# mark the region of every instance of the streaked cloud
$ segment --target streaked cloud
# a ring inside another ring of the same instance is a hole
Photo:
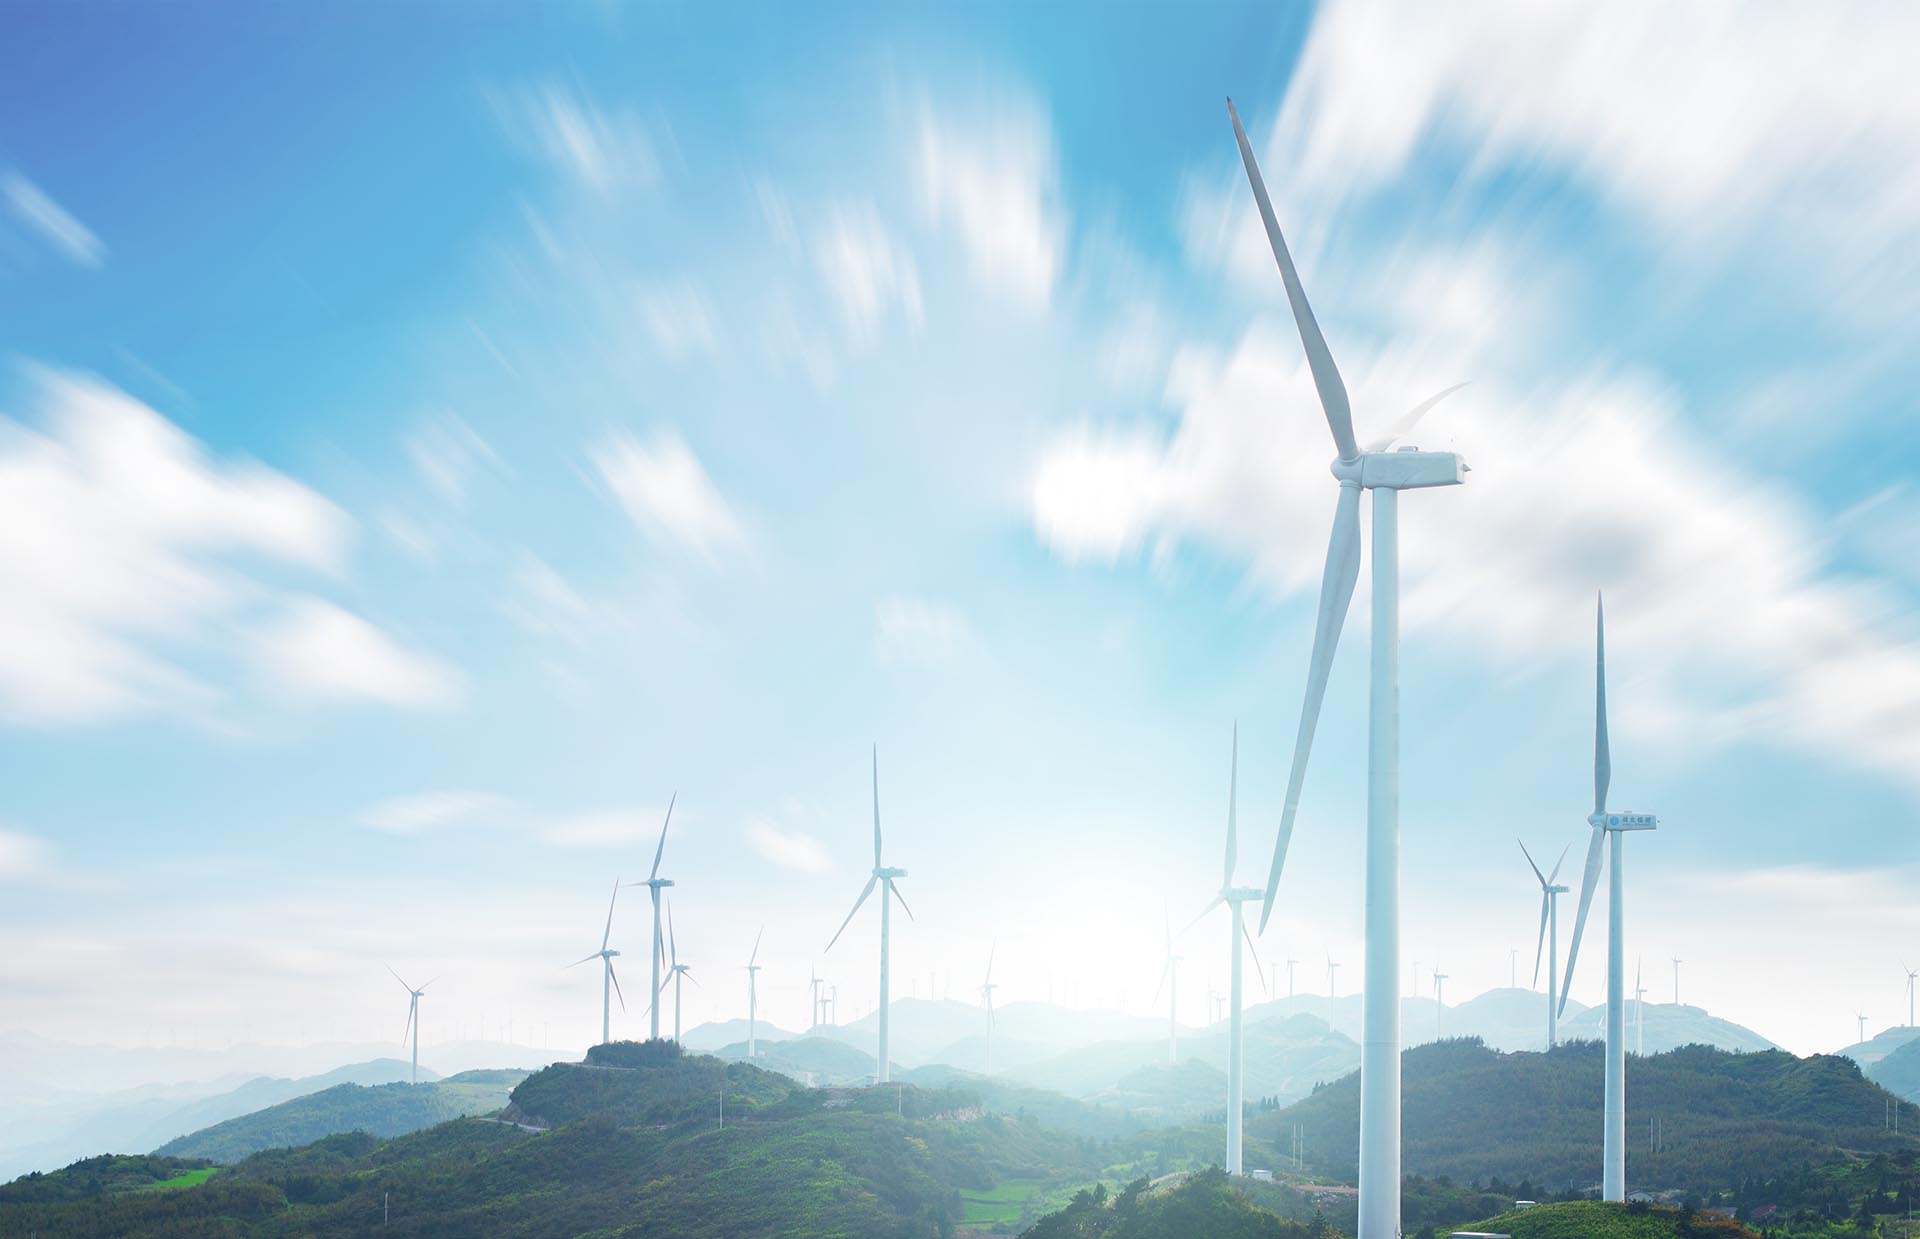
[[[498,831],[515,834],[558,847],[589,849],[615,848],[657,840],[664,816],[664,807],[622,806],[563,812],[549,811],[493,792],[453,789],[400,795],[368,805],[358,815],[359,824],[379,832],[398,835],[419,835],[444,832]]]
[[[747,833],[749,842],[757,854],[776,866],[802,873],[823,874],[833,871],[833,865],[823,844],[815,837],[797,829],[786,828],[769,818],[758,818],[748,824]]]
[[[437,496],[455,508],[465,507],[471,482],[478,473],[498,466],[497,458],[491,446],[462,419],[452,413],[439,413],[423,419],[407,436],[405,447],[409,458],[420,477]]]
[[[857,342],[872,343],[891,313],[912,332],[918,332],[924,320],[918,269],[910,253],[893,237],[870,205],[838,207],[814,246],[815,257],[823,279],[839,307],[849,333]]]
[[[922,598],[896,595],[881,599],[875,607],[875,654],[881,665],[928,664],[946,662],[975,648],[977,641],[972,625],[961,611],[950,605]]]
[[[662,168],[652,127],[631,109],[606,110],[583,90],[570,85],[552,84],[496,95],[496,107],[510,133],[575,180],[606,197],[626,188],[649,188],[657,182]]]
[[[637,528],[656,542],[689,550],[711,563],[744,546],[746,539],[744,526],[683,438],[670,428],[660,428],[645,443],[622,431],[611,436],[593,454],[593,463],[600,477]]]
[[[470,826],[499,818],[511,807],[511,801],[491,793],[454,790],[443,790],[396,797],[367,806],[360,814],[361,824],[385,833],[408,835]]]
[[[318,703],[368,702],[417,709],[443,708],[458,702],[462,692],[462,675],[450,665],[429,654],[405,648],[372,623],[332,603],[313,597],[290,599],[278,616],[253,634],[256,666],[274,686],[296,698]]]
[[[1034,104],[1009,94],[992,101],[978,113],[947,112],[922,103],[918,133],[919,186],[923,208],[934,225],[957,231],[979,282],[1034,310],[1047,308],[1063,268],[1067,226],[1050,124]]]
[[[44,243],[77,265],[97,269],[104,265],[107,249],[94,233],[36,185],[18,172],[9,172],[0,177],[0,195],[9,213]]]

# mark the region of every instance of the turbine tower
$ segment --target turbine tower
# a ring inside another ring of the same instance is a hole
[[[764,933],[764,924],[757,934],[749,964],[744,967],[749,976],[749,1023],[748,1058],[751,1063],[757,1056],[757,972],[761,969],[757,964],[757,952]]]
[[[1674,969],[1674,1005],[1680,1006],[1680,966],[1683,961],[1678,957],[1672,957],[1671,961]]]
[[[567,966],[574,967],[598,958],[603,961],[603,1022],[602,1045],[610,1042],[610,1021],[611,995],[617,993],[624,1013],[624,997],[619,988],[612,961],[620,952],[609,948],[611,921],[620,883],[617,877],[614,885],[600,950]]]
[[[1466,462],[1453,452],[1388,451],[1447,390],[1423,402],[1363,450],[1356,439],[1347,391],[1306,298],[1247,138],[1229,99],[1229,110],[1243,163],[1276,260],[1338,454],[1332,467],[1339,489],[1295,751],[1261,917],[1262,929],[1270,918],[1297,810],[1307,763],[1334,655],[1359,570],[1359,512],[1361,491],[1372,490],[1373,592],[1366,880],[1366,926],[1359,1146],[1359,1198],[1357,1239],[1395,1239],[1401,1232],[1399,958],[1399,573],[1398,496],[1400,491],[1461,484]]]
[[[1624,900],[1622,857],[1623,834],[1630,831],[1650,831],[1658,828],[1658,817],[1648,813],[1608,813],[1605,803],[1611,774],[1605,691],[1603,604],[1596,602],[1596,686],[1595,807],[1588,819],[1592,832],[1559,1012],[1564,1013],[1580,944],[1603,858],[1603,841],[1610,838],[1608,987],[1605,1073],[1602,1199],[1615,1202],[1625,1202]]]
[[[407,983],[388,965],[389,972],[403,985],[410,997],[409,1010],[406,1025],[403,1029],[402,1043],[406,1045],[409,1030],[412,1035],[412,1054],[411,1083],[417,1086],[419,1028],[418,1013],[419,1001],[426,988],[432,984],[431,980],[417,989]]]
[[[1548,961],[1549,987],[1547,993],[1547,1047],[1551,1050],[1557,1043],[1557,896],[1568,891],[1567,887],[1556,885],[1556,880],[1570,845],[1565,848],[1550,874],[1543,876],[1522,842],[1520,846],[1541,887],[1542,895],[1540,928],[1536,951],[1536,961],[1532,985],[1537,986],[1542,956]]]
[[[1233,885],[1237,854],[1237,723],[1234,728],[1230,772],[1229,806],[1222,886],[1215,898],[1196,918],[1196,922],[1224,904],[1229,910],[1230,979],[1228,996],[1229,1028],[1226,1173],[1235,1176],[1243,1173],[1244,1047],[1243,1026],[1243,971],[1242,940],[1252,951],[1254,941],[1244,922],[1243,904],[1262,898],[1262,889]],[[1265,977],[1259,965],[1257,951],[1253,951],[1255,971],[1265,988]]]
[[[677,795],[676,791],[670,799],[649,879],[632,885],[644,885],[649,888],[652,908],[651,998],[649,1002],[650,1014],[649,1037],[657,1040],[660,1034],[659,997],[663,984],[661,970],[664,959],[661,923],[662,891],[674,885],[673,881],[659,877],[665,841]]]
[[[983,1075],[990,1076],[992,1072],[992,1036],[994,1023],[992,994],[997,987],[991,981],[992,966],[997,949],[997,942],[990,947],[989,960],[980,993],[982,1002],[986,1015],[986,1025]]]
[[[882,840],[877,789],[877,744],[873,752],[873,847],[874,865],[869,879],[845,920],[828,945],[828,953],[878,884],[882,887],[879,988],[877,1031],[878,1050],[875,1083],[884,1084],[890,1081],[889,1044],[889,989],[890,909],[892,900],[897,898],[911,920],[911,910],[895,885],[897,880],[908,875],[905,869],[885,867],[882,858]]]
[[[823,1007],[822,988],[825,982],[818,977],[816,969],[810,965],[811,1011],[811,1026],[816,1028],[823,1026]]]
[[[1902,968],[1906,975],[1909,1010],[1908,1027],[1913,1027],[1915,1023],[1915,998],[1916,978],[1920,978],[1920,971],[1909,968],[1903,961]]]
[[[1435,986],[1436,1008],[1436,1040],[1442,1039],[1442,1023],[1444,1011],[1444,982],[1448,979],[1448,975],[1438,972],[1437,967],[1432,977]]]
[[[674,941],[670,903],[667,909],[667,919],[670,965],[667,979],[673,984],[675,1005],[673,1028],[673,1039],[676,1044],[681,1041],[681,979],[691,980],[698,986],[698,979],[692,977],[690,965],[680,964],[677,959],[677,946]],[[662,990],[667,982],[662,981]]]
[[[1636,1039],[1635,1056],[1644,1056],[1644,1018],[1646,990],[1642,984],[1641,960],[1636,956],[1636,980],[1633,992],[1635,1000]]]
[[[1868,1017],[1863,1013],[1857,1013],[1855,1017],[1858,1023],[1859,1031],[1858,1042],[1863,1044],[1867,1041],[1865,1030]]]
[[[1291,1015],[1291,1003],[1295,996],[1295,968],[1300,961],[1290,958],[1286,961],[1289,971],[1289,979],[1288,994],[1290,1010]]]
[[[1333,1032],[1335,1027],[1336,1009],[1335,999],[1336,993],[1336,973],[1340,965],[1335,963],[1329,951],[1327,965],[1328,989],[1328,1021],[1329,1033]]]
[[[1169,1065],[1174,1066],[1178,1064],[1177,1045],[1177,965],[1184,957],[1175,953],[1169,914],[1163,906],[1166,935],[1166,957],[1161,976],[1155,992],[1155,1000],[1163,987],[1167,990],[1169,997]]]

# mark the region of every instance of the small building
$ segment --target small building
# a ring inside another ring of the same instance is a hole
[[[1456,1231],[1451,1233],[1450,1239],[1511,1239],[1511,1235],[1489,1232]]]
[[[1269,1169],[1254,1169],[1248,1172],[1250,1178],[1257,1181],[1270,1182],[1273,1180],[1273,1172]]]
[[[1538,1202],[1531,1200],[1515,1200],[1513,1206],[1515,1210],[1525,1209],[1529,1208],[1536,1207]]]

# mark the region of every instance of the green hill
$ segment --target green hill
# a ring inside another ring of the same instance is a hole
[[[1885,1089],[1910,1102],[1920,1102],[1920,1039],[1907,1038],[1890,1051],[1864,1067],[1865,1074]],[[1910,1115],[1916,1127],[1920,1127],[1920,1115]]]
[[[1703,1195],[1804,1167],[1854,1161],[1881,1153],[1911,1159],[1920,1148],[1912,1133],[1894,1134],[1882,1126],[1887,1095],[1847,1059],[1823,1055],[1802,1059],[1780,1051],[1736,1054],[1696,1045],[1645,1058],[1629,1057],[1627,1072],[1628,1188],[1676,1189]],[[1562,1045],[1547,1053],[1498,1053],[1473,1039],[1434,1043],[1407,1051],[1403,1061],[1403,1169],[1409,1174],[1532,1185],[1547,1193],[1596,1187],[1600,1178],[1603,1048],[1592,1041]],[[1322,1088],[1304,1102],[1251,1119],[1248,1132],[1262,1143],[1263,1164],[1278,1165],[1294,1124],[1304,1127],[1308,1164],[1351,1183],[1357,1159],[1358,1073]],[[1656,1120],[1662,1141],[1659,1153],[1649,1148]]]
[[[1754,1233],[1738,1223],[1709,1214],[1645,1205],[1620,1205],[1588,1200],[1538,1205],[1508,1212],[1474,1225],[1473,1230],[1511,1235],[1511,1239],[1754,1239]]]
[[[1023,1234],[1025,1239],[1239,1239],[1319,1239],[1325,1232],[1308,1224],[1284,1219],[1257,1207],[1231,1185],[1225,1173],[1217,1168],[1195,1174],[1170,1190],[1155,1192],[1145,1178],[1134,1181],[1112,1196],[1101,1185],[1078,1193],[1065,1209],[1048,1215]]]
[[[507,1104],[510,1089],[527,1075],[517,1071],[468,1071],[441,1081],[416,1085],[397,1083],[369,1086],[347,1083],[272,1105],[171,1140],[155,1151],[164,1156],[202,1159],[230,1164],[264,1149],[302,1145],[339,1132],[361,1131],[383,1137],[405,1134],[453,1118],[496,1111]]]

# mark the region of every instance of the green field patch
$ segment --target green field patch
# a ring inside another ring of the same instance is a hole
[[[210,1166],[186,1171],[167,1179],[158,1181],[131,1190],[146,1193],[172,1191],[195,1187],[207,1182],[220,1168]]]
[[[964,1191],[960,1193],[963,1209],[959,1227],[964,1230],[997,1229],[1012,1226],[1020,1221],[1026,1201],[1044,1185],[1041,1180],[1009,1180],[984,1191]]]

